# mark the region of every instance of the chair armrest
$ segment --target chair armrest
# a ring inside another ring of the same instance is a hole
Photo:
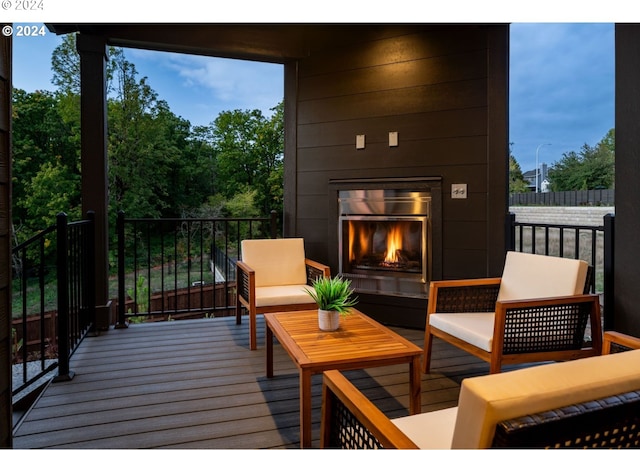
[[[496,304],[496,310],[493,341],[494,349],[504,355],[522,353],[579,350],[585,347],[584,336],[588,320],[591,327],[592,337],[590,346],[594,351],[594,356],[602,352],[602,337],[600,317],[599,296],[592,294],[534,299],[500,300]],[[545,330],[544,334],[539,332]]]
[[[495,305],[500,285],[501,278],[483,278],[479,279],[451,280],[436,281],[432,281],[430,285],[428,309],[428,314],[433,313],[485,312],[491,312],[495,311]]]
[[[323,378],[322,401],[321,438],[321,448],[418,448],[415,443],[411,440],[350,382],[337,370],[324,371]]]
[[[255,271],[245,263],[241,261],[236,261],[236,275],[237,295],[241,297],[246,301],[250,303],[255,303]]]
[[[318,278],[322,277],[329,278],[330,276],[330,267],[321,263],[305,258],[306,271],[307,275],[307,284],[312,285]]]
[[[603,348],[602,353],[605,354],[616,353],[629,350],[640,349],[640,338],[614,331],[606,331],[603,335]]]

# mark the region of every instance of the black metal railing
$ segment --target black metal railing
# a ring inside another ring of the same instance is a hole
[[[270,217],[255,218],[141,219],[128,219],[121,211],[117,218],[118,284],[117,327],[127,326],[127,321],[146,320],[162,320],[179,317],[191,317],[195,314],[228,315],[235,306],[235,262],[240,256],[240,242],[244,239],[266,237],[276,238],[277,232],[277,217],[274,211]]]
[[[584,260],[594,268],[594,275],[591,281],[591,292],[602,294],[603,298],[604,329],[613,329],[613,237],[615,217],[612,213],[604,216],[604,224],[600,226],[572,225],[562,225],[516,222],[514,213],[510,213],[508,219],[507,227],[508,233],[508,248],[516,251],[579,259]]]
[[[521,205],[526,206],[534,205],[555,206],[598,206],[615,205],[615,189],[604,189],[600,190],[565,191],[555,192],[535,193],[537,192],[515,193],[509,194],[509,206],[515,206]]]
[[[17,376],[11,392],[14,397],[57,368],[58,372],[56,380],[68,379],[73,375],[69,370],[69,359],[93,324],[92,297],[94,272],[93,267],[93,214],[89,212],[87,220],[69,223],[65,214],[59,213],[56,223],[12,249],[13,279],[13,339],[12,358]]]
[[[12,392],[14,397],[58,366],[57,355],[51,353],[52,345],[56,345],[56,332],[49,332],[55,319],[56,306],[53,300],[46,298],[47,292],[55,292],[56,277],[49,276],[50,270],[55,270],[55,266],[46,255],[46,249],[55,238],[56,226],[53,225],[13,248],[12,252],[13,278],[12,323],[12,358],[14,377]]]
[[[94,228],[95,216],[93,212],[89,212],[86,220],[68,223],[66,214],[60,213],[57,217],[57,250],[58,290],[58,359],[59,363],[58,374],[54,381],[63,381],[71,379],[73,375],[69,368],[69,359],[87,334],[94,326],[95,314],[95,304],[94,297],[95,287],[94,248],[95,232]]]

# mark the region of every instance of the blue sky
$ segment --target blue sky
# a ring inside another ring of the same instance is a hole
[[[523,171],[535,169],[536,151],[539,145],[539,162],[551,165],[569,151],[579,151],[584,144],[595,145],[614,125],[614,25],[610,23],[526,23],[511,24],[510,55],[510,140],[513,152]],[[283,98],[283,68],[279,65],[186,55],[125,49],[126,58],[134,64],[140,76],[146,76],[151,87],[167,102],[174,113],[190,121],[192,125],[206,125],[213,121],[220,111],[238,109],[261,109],[265,114]],[[37,89],[55,90],[50,81],[52,72],[42,69],[50,66],[51,53],[62,39],[49,33],[43,37],[14,37],[13,80],[14,86],[31,92]]]

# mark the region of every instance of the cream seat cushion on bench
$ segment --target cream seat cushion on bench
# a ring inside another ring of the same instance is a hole
[[[451,444],[455,426],[458,407],[444,409],[420,414],[410,415],[390,420],[421,449],[444,449],[451,448]]]
[[[640,389],[640,350],[626,352],[550,364],[463,380],[458,406],[458,413],[452,443],[452,448],[486,448],[491,445],[497,424],[503,420],[540,412],[634,390]]]
[[[508,251],[498,294],[497,300],[532,299],[583,294],[588,269],[588,265],[585,261]],[[492,351],[494,313],[431,313],[429,317],[429,324],[434,327],[488,352]]]
[[[258,307],[278,305],[305,303],[314,303],[313,298],[304,290],[306,288],[313,292],[313,287],[307,286],[307,279],[305,259],[304,242],[302,238],[289,238],[285,239],[267,239],[247,240],[242,242],[242,261],[255,271],[255,279],[256,287],[255,291],[256,303]]]
[[[552,363],[513,371],[465,379],[462,383],[458,407],[424,413],[392,420],[403,432],[421,448],[486,448],[491,446],[496,426],[501,421],[626,392],[640,389],[640,350],[624,352],[557,363]]]

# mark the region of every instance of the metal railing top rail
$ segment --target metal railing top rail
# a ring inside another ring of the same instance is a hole
[[[56,230],[56,225],[52,225],[39,232],[30,238],[18,244],[12,248],[12,252],[15,253],[19,251],[37,241],[43,237],[51,233]]]

